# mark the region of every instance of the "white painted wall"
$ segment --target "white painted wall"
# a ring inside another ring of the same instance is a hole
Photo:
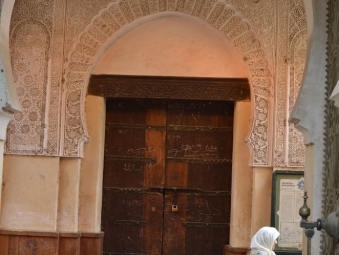
[[[324,145],[323,136],[324,130],[325,91],[326,71],[326,50],[327,32],[326,23],[327,5],[326,1],[320,0],[305,0],[310,39],[308,47],[308,59],[305,70],[304,77],[300,92],[290,119],[304,135],[304,141],[307,146],[306,153],[305,176],[305,189],[308,193],[309,199],[308,203],[311,209],[311,215],[308,220],[316,221],[317,219],[322,217],[321,210],[322,202],[322,174],[324,151],[323,153]],[[313,254],[320,254],[320,232],[316,231],[312,241],[312,246]],[[306,254],[306,249],[303,249],[303,254]]]

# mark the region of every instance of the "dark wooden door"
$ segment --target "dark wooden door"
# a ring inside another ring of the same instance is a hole
[[[104,254],[192,255],[222,255],[222,246],[229,243],[230,200],[232,163],[233,102],[182,101],[178,102],[152,101],[139,101],[107,100],[105,156],[103,186],[102,229],[105,233],[104,242]]]

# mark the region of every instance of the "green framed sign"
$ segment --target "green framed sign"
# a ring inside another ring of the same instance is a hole
[[[301,255],[303,230],[300,226],[301,217],[299,215],[299,208],[303,206],[304,183],[304,171],[299,171],[277,170],[273,172],[272,179],[272,195],[271,226],[276,228],[281,233],[278,239],[278,243],[275,248],[275,253],[278,255]]]

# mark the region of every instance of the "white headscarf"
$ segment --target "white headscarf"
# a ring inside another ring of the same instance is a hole
[[[275,228],[271,227],[263,227],[254,235],[251,241],[251,245],[250,248],[253,249],[259,249],[267,251],[270,254],[275,255],[275,254],[272,250],[273,244],[280,234]]]

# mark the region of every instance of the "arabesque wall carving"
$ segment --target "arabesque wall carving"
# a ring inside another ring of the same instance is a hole
[[[12,153],[37,154],[42,154],[43,152],[45,108],[48,58],[50,38],[47,28],[43,24],[33,20],[28,20],[18,24],[13,31],[12,42],[13,49],[11,54],[13,69],[15,69],[14,76],[14,80],[17,85],[17,91],[19,99],[22,105],[22,112],[14,114],[14,118],[8,126],[7,145],[7,152]]]
[[[283,74],[286,70],[284,62],[290,40],[287,35],[289,6],[284,0],[263,0],[259,1],[247,0],[242,1],[232,0],[209,0],[205,1],[193,0],[119,0],[100,0],[96,1],[86,0],[76,0],[72,1],[60,0],[53,0],[29,1],[17,0],[12,31],[15,31],[16,19],[24,23],[28,22],[24,10],[46,27],[49,41],[46,41],[49,63],[49,69],[45,68],[43,71],[48,80],[43,82],[41,93],[45,99],[47,94],[47,103],[48,118],[44,119],[45,110],[44,105],[39,110],[39,117],[40,128],[31,125],[29,129],[39,133],[39,140],[32,140],[35,150],[31,151],[20,148],[14,149],[13,139],[7,143],[7,153],[55,155],[75,157],[81,156],[82,144],[87,138],[84,115],[84,96],[87,91],[87,84],[91,69],[102,49],[110,43],[116,32],[122,30],[136,20],[141,20],[150,15],[167,15],[167,13],[194,17],[207,23],[232,42],[242,56],[250,71],[253,97],[254,115],[252,130],[248,138],[248,142],[253,148],[253,165],[262,166],[268,166],[272,165],[273,148],[277,155],[286,154],[285,149],[286,144],[269,144],[276,132],[280,134],[280,127],[286,119],[286,108],[283,102],[286,98],[286,93],[280,98],[276,98],[281,106],[278,111],[280,117],[279,125],[274,128],[273,118],[275,105],[274,101],[277,94],[274,90],[275,79],[280,82],[277,88],[288,85],[287,79],[283,80]],[[278,33],[279,40],[286,44],[278,49],[283,49],[277,59],[277,69],[280,74],[275,77],[275,65],[276,37],[274,33]],[[8,133],[13,136],[24,137],[19,131],[20,122],[12,122]],[[277,22],[275,15],[277,8],[282,8],[283,12],[279,15],[279,23],[284,24],[285,30],[277,31]],[[284,130],[279,141],[284,141],[287,134]],[[302,0],[294,0],[292,4],[297,3],[302,5]],[[49,11],[35,14],[35,10],[45,10]],[[15,68],[15,76],[20,75],[20,70]],[[299,61],[296,62],[295,70],[299,70]],[[21,83],[18,79],[16,84],[20,89]],[[39,62],[46,67],[48,62]],[[11,40],[14,46],[14,35]],[[296,43],[296,50],[300,46]],[[37,65],[33,65],[40,70]]]
[[[53,9],[46,9],[46,6],[52,6],[53,0],[43,0],[41,1],[16,1],[14,9],[19,11],[13,11],[10,27],[10,42],[11,58],[14,80],[20,102],[22,106],[22,112],[14,114],[14,119],[10,121],[7,129],[6,152],[16,154],[43,154],[45,116],[47,81],[49,50],[51,41],[50,32],[52,28],[52,17]]]
[[[303,1],[297,0],[290,1],[289,14],[289,44],[290,68],[289,72],[290,76],[289,85],[289,95],[288,102],[289,106],[288,113],[288,118],[289,118],[299,92],[302,81],[306,61],[307,41],[307,24],[304,4]],[[295,125],[289,122],[288,137],[288,158],[287,165],[294,167],[304,167],[305,163],[305,147],[302,133],[293,126]]]
[[[306,17],[304,5],[302,0],[297,0],[289,1],[279,0],[277,3],[278,14],[277,31],[278,36],[277,49],[277,55],[276,84],[275,131],[274,166],[285,167],[304,167],[304,156],[305,148],[302,135],[298,130],[294,128],[294,124],[288,123],[288,120],[296,99],[301,83],[306,60],[307,30]]]

